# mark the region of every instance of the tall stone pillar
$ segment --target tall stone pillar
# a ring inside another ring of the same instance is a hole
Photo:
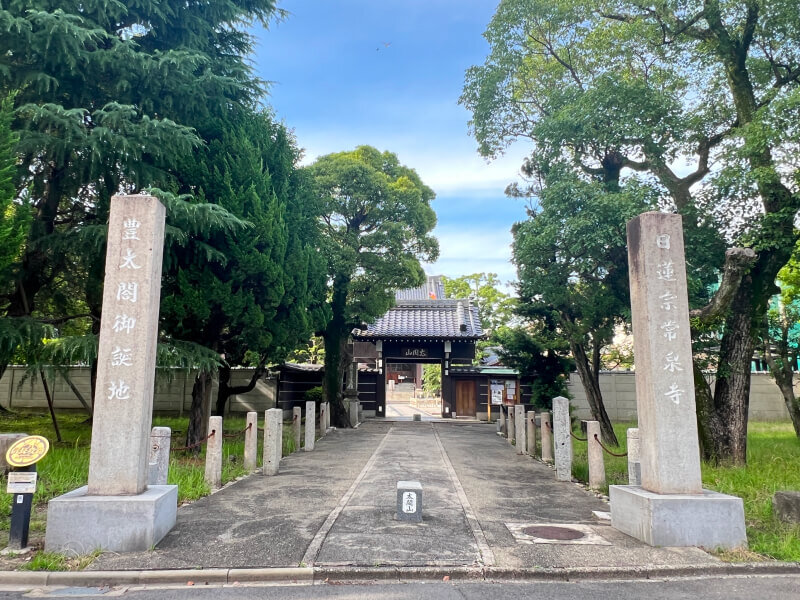
[[[746,544],[742,499],[702,490],[699,444],[697,432],[687,285],[681,215],[647,212],[629,221],[627,228],[641,471],[641,486],[610,486],[612,525],[625,533],[656,546],[697,546],[730,548]]]
[[[559,481],[572,481],[572,457],[573,459],[571,432],[571,424],[569,412],[569,399],[560,396],[553,399],[553,424],[556,476]]]
[[[176,522],[177,486],[148,486],[148,464],[155,369],[165,218],[165,208],[157,198],[145,195],[112,197],[110,207],[102,313],[99,338],[97,383],[88,478],[88,485],[49,502],[46,549],[55,552],[100,548],[115,551],[146,550],[159,541]]]

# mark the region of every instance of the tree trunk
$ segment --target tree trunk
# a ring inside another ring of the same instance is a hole
[[[599,370],[593,372],[583,344],[570,342],[570,348],[575,360],[577,370],[582,383],[593,418],[600,423],[601,435],[604,442],[615,446],[619,445],[615,432],[605,409],[598,379]]]
[[[784,355],[780,356],[781,362],[776,361],[772,354],[767,350],[764,355],[776,383],[781,391],[797,437],[800,438],[800,406],[795,395],[793,386],[794,374],[794,370],[792,367],[791,357]]]
[[[747,274],[733,300],[730,313],[725,322],[720,348],[714,397],[714,414],[719,423],[724,423],[724,427],[713,427],[712,446],[705,449],[707,459],[717,463],[722,462],[741,465],[746,464],[747,426],[751,373],[751,363],[755,346],[753,338],[752,324],[753,304],[753,284],[751,276]]]
[[[240,386],[230,386],[231,368],[227,366],[221,366],[218,371],[219,381],[219,387],[215,404],[214,415],[223,416],[227,401],[230,397],[240,394],[244,394],[252,391],[260,378],[266,371],[265,359],[263,359],[256,368],[248,383]]]
[[[199,372],[195,379],[192,390],[192,402],[190,410],[189,421],[186,440],[186,445],[191,446],[197,443],[206,436],[208,425],[208,413],[210,406],[210,402],[212,382],[211,374],[206,372]],[[194,454],[199,454],[200,447],[192,449]]]
[[[345,345],[350,332],[346,315],[347,301],[350,279],[344,276],[338,276],[333,283],[333,290],[331,304],[331,319],[324,332],[325,358],[324,390],[326,401],[330,403],[331,419],[334,426],[344,428],[351,427],[348,413],[344,406],[342,393],[343,381],[343,358],[346,354]]]

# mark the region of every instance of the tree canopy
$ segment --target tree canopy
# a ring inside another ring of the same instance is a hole
[[[307,168],[313,180],[314,195],[320,203],[322,252],[327,261],[331,315],[322,333],[325,343],[325,389],[328,401],[333,403],[335,418],[346,423],[347,417],[341,405],[342,363],[346,356],[344,345],[352,329],[381,316],[393,305],[395,290],[420,285],[425,277],[420,261],[434,261],[438,255],[438,243],[430,233],[436,224],[436,215],[430,205],[435,195],[421,180],[414,170],[401,164],[395,154],[360,145],[356,150],[324,155]]]
[[[799,133],[795,116],[800,105],[800,29],[797,5],[788,2],[734,1],[661,2],[654,5],[632,1],[542,0],[503,0],[486,32],[491,51],[484,64],[469,69],[461,101],[472,113],[471,125],[482,154],[494,157],[515,139],[531,140],[534,150],[523,168],[532,177],[547,163],[564,163],[577,174],[603,181],[609,194],[627,178],[637,177],[658,187],[661,208],[683,213],[690,263],[698,269],[720,268],[725,258],[725,246],[751,246],[758,254],[756,265],[736,281],[736,289],[725,306],[703,313],[703,327],[715,326],[721,331],[715,392],[701,385],[698,395],[706,435],[704,449],[708,458],[745,461],[747,398],[754,341],[779,269],[786,263],[796,240],[794,222],[800,203],[797,185],[798,162],[793,149]],[[512,187],[511,193],[526,194],[537,190]],[[705,243],[693,244],[693,235]]]

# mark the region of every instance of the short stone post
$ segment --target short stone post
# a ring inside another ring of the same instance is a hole
[[[510,444],[515,441],[516,437],[515,412],[514,405],[508,406],[507,429],[507,438]]]
[[[397,520],[401,521],[422,522],[422,500],[423,492],[421,483],[416,481],[397,481],[397,507],[396,516]]]
[[[571,481],[572,477],[571,466],[572,468],[572,445],[569,409],[569,403],[568,399],[560,396],[553,399],[553,422],[555,454],[556,476],[557,480],[562,481]]]
[[[245,432],[244,454],[243,465],[248,472],[254,471],[257,467],[257,454],[258,432],[258,413],[254,411],[248,411],[246,417],[247,424]]]
[[[360,402],[355,398],[350,399],[348,407],[349,411],[349,416],[351,424],[354,427],[359,424],[359,410]]]
[[[501,405],[499,408],[498,430],[503,436],[507,436],[506,427],[506,419],[503,407]]]
[[[151,440],[149,460],[150,474],[149,485],[167,485],[169,466],[171,439],[171,428],[167,427],[153,427],[151,431]]]
[[[307,452],[314,450],[315,442],[316,405],[314,401],[307,401],[305,411],[305,441],[304,450]]]
[[[262,470],[263,474],[269,476],[276,475],[279,470],[280,461],[282,456],[282,428],[283,410],[276,408],[265,410],[264,444],[263,447],[263,465]],[[313,420],[312,422],[312,435],[313,433]]]
[[[217,489],[221,487],[222,483],[222,458],[223,436],[223,419],[219,416],[211,416],[209,420],[208,433],[209,437],[206,444],[206,454],[205,475],[204,479],[211,489]]]
[[[299,405],[292,408],[292,430],[294,442],[294,451],[296,452],[301,449],[302,435],[302,409]]]
[[[639,432],[638,428],[628,428],[627,433],[628,475],[629,485],[641,486],[641,465],[639,455],[640,450],[639,439]]]
[[[553,452],[553,438],[551,414],[550,412],[542,412],[540,417],[541,437],[541,459],[545,462],[552,463],[554,459]]]
[[[536,434],[535,411],[529,411],[526,415],[527,430],[526,434],[527,448],[527,454],[532,457],[535,457],[536,453]]]
[[[515,437],[517,454],[524,454],[527,448],[526,439],[526,431],[525,406],[521,404],[514,405],[515,419],[514,418],[515,427]]]
[[[326,435],[326,427],[327,409],[328,403],[320,403],[319,426],[319,437],[321,438]]]
[[[589,487],[593,489],[600,489],[605,485],[606,480],[603,450],[600,444],[600,425],[598,421],[587,421],[588,456],[589,478]]]

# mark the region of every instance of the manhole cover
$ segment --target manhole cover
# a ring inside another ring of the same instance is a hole
[[[530,526],[522,529],[523,533],[529,536],[542,539],[557,540],[576,540],[584,537],[585,533],[577,530],[565,527],[547,526]]]

